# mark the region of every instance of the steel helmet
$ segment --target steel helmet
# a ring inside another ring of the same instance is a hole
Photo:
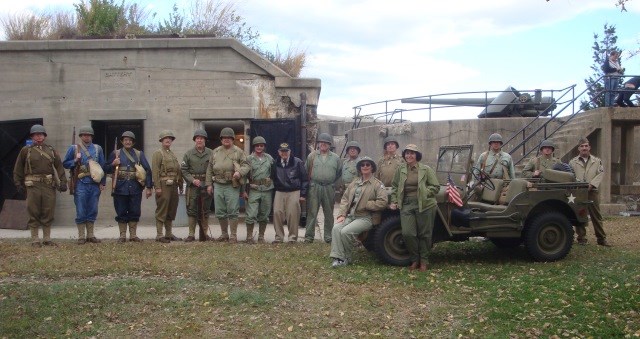
[[[222,129],[220,133],[220,139],[221,139],[225,137],[233,138],[235,141],[235,133],[232,128],[226,127]]]
[[[372,167],[372,173],[375,173],[377,169],[377,165],[376,164],[371,158],[367,156],[364,156],[360,158],[360,159],[356,164],[357,171],[360,172],[361,165],[365,162],[370,162]]]
[[[163,130],[159,135],[159,140],[161,143],[163,139],[168,137],[172,139],[172,140],[176,140],[175,139],[174,133],[170,130]]]
[[[555,150],[555,148],[554,143],[550,140],[546,139],[541,142],[539,149],[542,150],[542,148],[547,147],[549,147],[553,149],[551,150]]]
[[[79,130],[78,135],[88,134],[93,136],[94,135],[94,131],[92,127],[90,126],[81,126]]]
[[[203,129],[196,129],[193,136],[193,141],[195,141],[196,137],[200,136],[201,137],[205,137],[203,138],[208,139],[208,135],[206,131]]]
[[[501,142],[499,143],[503,144],[503,139],[501,135],[497,133],[494,133],[490,135],[489,140],[489,144],[493,142]]]
[[[348,141],[345,147],[346,151],[348,152],[350,147],[353,147],[357,149],[359,154],[361,151],[361,150],[360,146],[358,142],[353,140],[353,141]]]
[[[36,133],[41,133],[47,136],[46,130],[45,130],[44,126],[43,126],[39,124],[35,124],[37,125],[33,125],[30,130],[30,135],[32,135]]]
[[[256,136],[252,141],[252,146],[254,145],[261,144],[265,144],[266,146],[266,140],[261,136]]]
[[[402,152],[402,157],[404,158],[407,150],[412,151],[416,153],[416,158],[417,162],[421,161],[422,157],[422,153],[420,152],[415,144],[408,144],[404,149]]]
[[[325,133],[321,133],[318,137],[317,142],[324,142],[330,144],[328,145],[332,145],[332,138],[329,134]]]
[[[383,149],[386,149],[386,145],[391,142],[395,143],[397,149],[398,147],[399,149],[399,144],[396,138],[392,136],[389,136],[385,138],[383,144]]]
[[[122,133],[120,140],[121,140],[122,142],[123,138],[128,137],[134,140],[134,142],[136,138],[134,133],[130,131],[126,131]]]

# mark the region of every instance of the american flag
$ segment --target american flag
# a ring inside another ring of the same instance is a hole
[[[448,195],[448,200],[449,202],[454,204],[459,207],[463,207],[463,203],[460,194],[456,188],[455,183],[454,183],[449,174],[447,181],[447,186],[446,191]]]

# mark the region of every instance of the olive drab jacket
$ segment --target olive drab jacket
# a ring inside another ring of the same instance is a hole
[[[211,148],[204,147],[203,152],[199,152],[194,146],[184,154],[181,165],[182,176],[190,186],[196,178],[202,181],[202,186],[204,186],[205,178],[210,158],[213,152]]]
[[[391,187],[391,185],[397,169],[400,165],[404,163],[404,159],[400,155],[396,154],[392,156],[384,156],[379,159],[377,163],[377,170],[375,174],[375,177],[382,181],[386,187]]]
[[[428,166],[423,164],[417,163],[418,171],[418,190],[417,194],[418,200],[418,207],[420,212],[437,205],[436,196],[440,189],[440,186],[435,171]],[[390,202],[397,204],[400,210],[402,207],[404,195],[404,188],[407,178],[408,166],[405,162],[397,170],[392,183],[392,190]]]
[[[245,152],[237,146],[233,145],[228,149],[223,146],[219,146],[213,150],[206,173],[206,186],[211,186],[215,182],[221,184],[227,184],[232,183],[232,178],[235,171],[238,171],[244,179],[249,174],[250,169]],[[241,180],[240,184],[244,183]]]
[[[339,156],[335,152],[328,151],[326,155],[321,155],[319,151],[313,151],[307,158],[305,165],[307,172],[310,177],[310,185],[315,183],[318,184],[327,185],[334,184],[337,180],[341,178],[342,168]]]
[[[155,151],[152,156],[152,179],[154,187],[159,188],[161,187],[160,183],[162,182],[167,183],[169,186],[177,184],[178,188],[182,186],[183,182],[180,164],[174,153],[171,150],[162,148]],[[171,185],[167,182],[171,182]]]
[[[515,179],[515,167],[511,156],[507,153],[502,151],[496,152],[490,151],[483,152],[479,157],[476,166],[489,174],[491,178],[504,179]]]
[[[375,225],[380,223],[381,215],[381,211],[387,207],[387,195],[384,184],[378,179],[372,176],[369,180],[364,180],[358,177],[351,182],[346,189],[341,201],[338,216],[342,216],[346,217],[350,213],[353,208],[353,213],[351,213],[354,217],[363,217],[367,216],[371,217],[372,223]]]
[[[249,188],[264,191],[272,190],[274,187],[272,176],[275,171],[275,162],[272,156],[266,153],[264,153],[262,157],[258,157],[254,152],[246,158],[251,168],[248,177]]]
[[[60,156],[50,145],[44,144],[41,146],[34,145],[26,146],[22,148],[16,160],[13,172],[13,180],[16,187],[24,187],[26,175],[40,175],[47,176],[51,175],[51,180],[52,186],[55,181],[54,177],[54,168],[57,173],[60,184],[67,185],[67,180]]]
[[[576,176],[577,181],[582,182],[587,182],[597,190],[603,178],[604,172],[604,168],[601,159],[592,155],[590,155],[586,162],[578,156],[574,157],[569,163],[574,172]]]
[[[342,168],[342,182],[345,187],[347,186],[358,177],[358,173],[356,167],[357,162],[360,160],[360,156],[355,159],[348,158],[343,161]]]
[[[552,169],[554,165],[561,162],[560,160],[552,155],[547,156],[543,155],[539,156],[531,159],[525,166],[522,171],[523,177],[528,178],[532,178],[535,171],[542,171],[545,169]]]

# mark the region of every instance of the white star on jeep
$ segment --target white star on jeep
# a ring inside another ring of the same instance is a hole
[[[575,203],[576,196],[575,198],[571,192],[570,196],[567,197],[569,203]]]

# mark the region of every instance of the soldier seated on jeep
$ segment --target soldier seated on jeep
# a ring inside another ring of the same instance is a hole
[[[582,225],[588,223],[588,184],[575,181],[573,173],[552,169],[545,169],[537,179],[520,179],[506,180],[492,178],[482,170],[471,166],[473,150],[473,145],[460,145],[458,146],[443,146],[439,149],[436,171],[441,187],[436,197],[438,203],[431,244],[444,241],[465,241],[472,237],[486,237],[498,248],[516,247],[522,244],[529,255],[536,261],[555,261],[564,258],[571,249],[573,241],[573,225]],[[392,265],[404,266],[409,264],[409,258],[402,238],[399,215],[396,211],[386,210],[383,214],[382,222],[371,230],[363,242],[366,248],[375,252],[383,262]],[[462,206],[458,206],[448,200],[447,186],[450,181],[462,198]],[[476,201],[471,201],[475,194],[479,194]],[[480,193],[476,193],[477,186],[482,188]]]

